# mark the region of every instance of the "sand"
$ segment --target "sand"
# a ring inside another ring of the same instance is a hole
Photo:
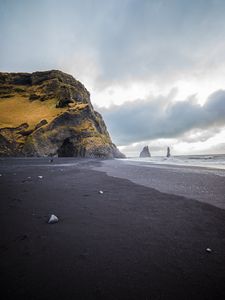
[[[112,177],[103,172],[93,170],[93,166],[101,168],[101,161],[96,161],[65,159],[59,159],[51,163],[46,159],[4,159],[0,161],[1,232],[0,251],[1,293],[6,293],[4,299],[129,299],[147,300],[158,299],[225,299],[225,210],[206,203],[176,195],[160,192],[154,189],[135,184],[129,180]],[[60,219],[57,224],[47,224],[50,214],[54,214]],[[209,247],[213,252],[206,252]],[[103,194],[98,193],[102,190]]]
[[[104,160],[101,165],[93,166],[93,169],[105,172],[111,176],[128,179],[133,182],[148,187],[153,188],[165,193],[183,196],[207,203],[220,208],[225,209],[225,170],[201,167],[197,167],[173,165],[152,164],[140,161],[131,161],[125,159],[125,160]]]

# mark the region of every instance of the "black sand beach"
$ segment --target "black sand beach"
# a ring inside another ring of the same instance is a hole
[[[225,210],[205,202],[167,193],[163,193],[151,188],[136,184],[126,179],[112,177],[96,170],[101,168],[102,161],[58,159],[51,163],[46,159],[2,159],[0,163],[1,219],[0,265],[2,286],[1,293],[5,293],[4,299],[122,299],[152,300],[157,299],[198,299],[219,300],[225,299]],[[59,223],[50,225],[46,223],[51,213],[59,217]],[[224,188],[220,187],[214,201],[221,201]],[[220,177],[214,177],[214,185],[221,186]],[[211,180],[210,176],[202,182],[207,186]],[[190,178],[188,180],[194,184],[195,179]],[[99,189],[105,193],[99,195]],[[213,252],[206,252],[209,247]]]

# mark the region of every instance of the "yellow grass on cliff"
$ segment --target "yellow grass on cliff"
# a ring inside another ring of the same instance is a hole
[[[13,97],[4,99],[0,99],[0,128],[7,127],[16,127],[23,123],[28,123],[30,130],[38,123],[45,118],[49,122],[62,112],[66,111],[66,108],[56,108],[56,99],[47,100],[43,102],[39,101],[35,101],[31,102],[29,99],[24,97],[20,95],[16,95]]]

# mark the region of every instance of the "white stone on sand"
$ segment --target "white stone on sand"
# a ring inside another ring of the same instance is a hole
[[[53,214],[52,214],[49,219],[48,224],[53,224],[59,222],[59,221],[58,217]]]

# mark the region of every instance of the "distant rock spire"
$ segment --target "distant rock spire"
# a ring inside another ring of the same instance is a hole
[[[167,155],[165,156],[170,157],[171,156],[170,151],[170,147],[167,147]]]
[[[140,153],[140,156],[138,157],[151,157],[150,150],[149,152],[149,147],[148,146],[144,146],[144,147]]]

